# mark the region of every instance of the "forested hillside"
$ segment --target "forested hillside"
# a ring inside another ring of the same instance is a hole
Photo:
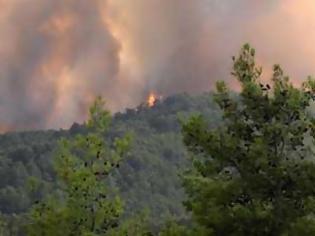
[[[110,185],[119,191],[124,201],[126,215],[147,210],[154,225],[158,226],[171,216],[184,217],[184,210],[182,203],[184,195],[178,175],[188,163],[188,157],[182,141],[180,120],[188,118],[192,114],[200,113],[209,118],[211,125],[217,124],[221,118],[218,108],[214,103],[210,94],[204,94],[200,96],[191,96],[187,94],[179,94],[156,102],[153,108],[143,104],[135,109],[128,109],[123,113],[118,113],[114,115],[111,127],[107,136],[110,139],[128,132],[132,135],[133,139],[130,152],[122,162],[121,166],[110,179]],[[52,164],[52,159],[57,142],[62,137],[67,137],[86,132],[85,127],[75,123],[69,130],[50,131],[36,131],[4,134],[0,136],[0,210],[2,214],[16,222],[18,215],[25,212],[34,202],[39,200],[49,193],[56,191],[55,176]],[[30,190],[36,187],[36,192]]]
[[[294,87],[279,65],[274,65],[271,83],[264,83],[260,78],[263,70],[255,63],[255,50],[246,43],[237,58],[233,57],[233,75],[241,85],[241,92],[237,95],[229,89],[224,81],[217,82],[215,92],[194,97],[186,94],[177,95],[116,114],[112,118],[105,108],[103,98],[98,97],[90,108],[88,120],[83,124],[74,124],[69,130],[8,133],[0,137],[1,162],[0,177],[0,235],[59,236],[69,235],[96,236],[157,236],[264,235],[285,235],[290,236],[315,235],[315,165],[314,161],[315,121],[312,109],[315,99],[315,80],[310,77],[299,87]]]

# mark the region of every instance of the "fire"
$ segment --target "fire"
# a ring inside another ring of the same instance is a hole
[[[155,104],[158,98],[157,97],[154,93],[150,93],[150,94],[147,100],[147,103],[149,107],[153,107]]]

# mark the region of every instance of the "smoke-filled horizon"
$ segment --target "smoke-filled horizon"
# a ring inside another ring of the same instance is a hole
[[[272,64],[279,63],[297,84],[311,74],[315,74],[315,14],[315,1],[311,0],[174,0],[6,0],[0,0],[0,131],[51,128],[67,128],[74,122],[81,122],[85,119],[89,105],[97,95],[101,95],[106,99],[108,107],[112,112],[135,106],[144,101],[151,90],[164,96],[180,92],[196,93],[211,90],[216,80],[231,81],[231,57],[239,52],[241,45],[249,41],[258,51],[258,62],[264,66],[266,76],[270,71]]]

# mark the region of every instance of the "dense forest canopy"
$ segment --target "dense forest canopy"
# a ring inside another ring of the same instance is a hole
[[[184,209],[181,203],[184,198],[184,194],[179,177],[180,169],[188,165],[188,156],[182,141],[180,119],[185,119],[195,113],[205,114],[215,124],[219,122],[220,115],[209,93],[199,96],[191,96],[187,94],[180,94],[157,101],[151,109],[145,103],[134,109],[128,109],[123,113],[118,113],[114,115],[107,138],[111,139],[116,136],[120,136],[127,132],[131,132],[133,137],[130,153],[124,158],[119,169],[112,174],[109,181],[112,187],[118,189],[125,203],[125,215],[134,214],[147,208],[155,228],[160,226],[166,217],[184,217]],[[82,125],[76,123],[68,130],[61,130],[57,131],[51,130],[46,131],[16,132],[8,133],[0,136],[0,147],[1,153],[0,158],[0,188],[0,211],[6,216],[13,220],[16,215],[26,212],[33,203],[55,190],[55,174],[52,161],[57,142],[61,138],[69,138],[75,135],[86,133],[86,128]],[[38,180],[38,191],[30,193],[29,187],[34,179]]]

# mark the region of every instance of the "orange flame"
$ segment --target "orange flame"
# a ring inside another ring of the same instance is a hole
[[[147,100],[147,103],[149,107],[153,107],[155,104],[157,100],[157,96],[153,93],[151,92]]]

